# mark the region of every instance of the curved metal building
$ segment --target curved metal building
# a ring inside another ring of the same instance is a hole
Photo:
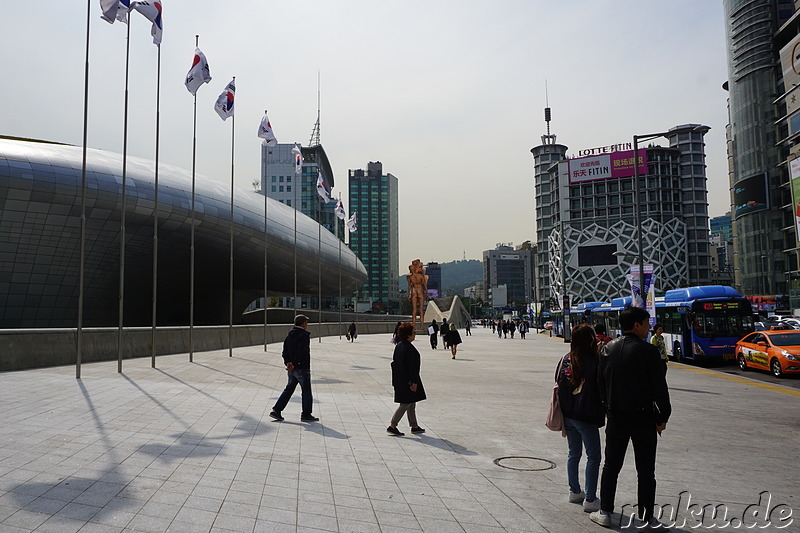
[[[0,328],[76,327],[78,309],[82,159],[82,147],[0,137]],[[247,305],[264,294],[264,250],[266,245],[269,295],[291,295],[294,290],[294,209],[255,192],[236,190],[234,200],[234,321],[238,322]],[[87,170],[84,326],[112,326],[118,324],[122,172],[121,154],[88,149]],[[191,172],[180,168],[159,164],[158,251],[158,325],[184,325],[189,323],[191,188]],[[197,174],[195,208],[195,325],[227,324],[229,311],[230,189],[222,184]],[[128,156],[126,185],[125,326],[144,326],[152,324],[152,276],[155,193],[153,161]],[[353,291],[366,280],[366,270],[354,254],[331,233],[323,229],[320,243],[318,223],[299,212],[297,216],[297,292],[303,295],[317,295],[319,261],[322,268],[322,294],[330,296],[338,295],[340,271],[343,295]]]

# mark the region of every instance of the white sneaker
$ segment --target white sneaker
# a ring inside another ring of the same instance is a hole
[[[575,493],[571,491],[569,493],[569,502],[572,503],[580,504],[584,501],[585,495],[584,491],[580,491],[579,493]]]
[[[590,519],[594,522],[604,527],[610,527],[611,523],[611,514],[601,510],[590,513]]]
[[[596,498],[590,502],[586,500],[583,501],[583,511],[589,513],[601,510],[600,509],[600,498]]]

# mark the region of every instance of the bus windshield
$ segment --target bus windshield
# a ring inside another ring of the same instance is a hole
[[[695,335],[702,337],[735,337],[739,338],[752,331],[754,326],[752,315],[748,313],[745,315],[717,311],[712,313],[706,312],[701,312],[695,313],[693,328]]]

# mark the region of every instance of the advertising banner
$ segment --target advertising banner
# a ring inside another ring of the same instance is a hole
[[[574,183],[632,176],[634,175],[634,165],[636,161],[632,150],[570,159],[568,163],[569,175],[569,182]],[[639,175],[645,175],[648,171],[645,149],[639,149],[638,166]]]
[[[793,211],[795,214],[796,238],[797,242],[800,243],[800,158],[796,158],[789,162],[792,199],[793,205]]]
[[[766,173],[762,173],[741,180],[734,185],[733,190],[734,214],[734,219],[753,212],[768,209],[767,177]]]
[[[780,50],[780,59],[783,75],[783,79],[784,87],[790,88],[795,85],[800,85],[800,34],[789,41],[789,43]],[[790,113],[797,108],[797,98],[794,91],[786,96],[787,109],[787,113]],[[792,109],[789,109],[790,103],[792,104]],[[794,95],[794,100],[791,99]]]
[[[632,305],[646,309],[650,314],[650,322],[651,326],[655,325],[656,319],[654,281],[654,269],[652,264],[645,264],[644,271],[644,291],[640,291],[640,278],[638,265],[631,265],[628,277],[629,282],[631,286]],[[642,294],[646,295],[645,303],[642,300]]]

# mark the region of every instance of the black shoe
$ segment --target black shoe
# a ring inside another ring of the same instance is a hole
[[[311,414],[304,414],[302,415],[301,416],[301,421],[312,422],[318,421],[320,419],[316,417],[315,417]]]
[[[426,430],[422,428],[417,426],[418,427],[412,427],[411,429],[411,433],[417,434],[420,433],[424,433],[425,431]]]
[[[386,428],[387,433],[397,436],[402,436],[405,434],[401,432],[395,427],[390,426]]]
[[[281,421],[285,420],[284,419],[280,413],[279,411],[274,411],[274,410],[269,413],[269,416],[276,420]]]

